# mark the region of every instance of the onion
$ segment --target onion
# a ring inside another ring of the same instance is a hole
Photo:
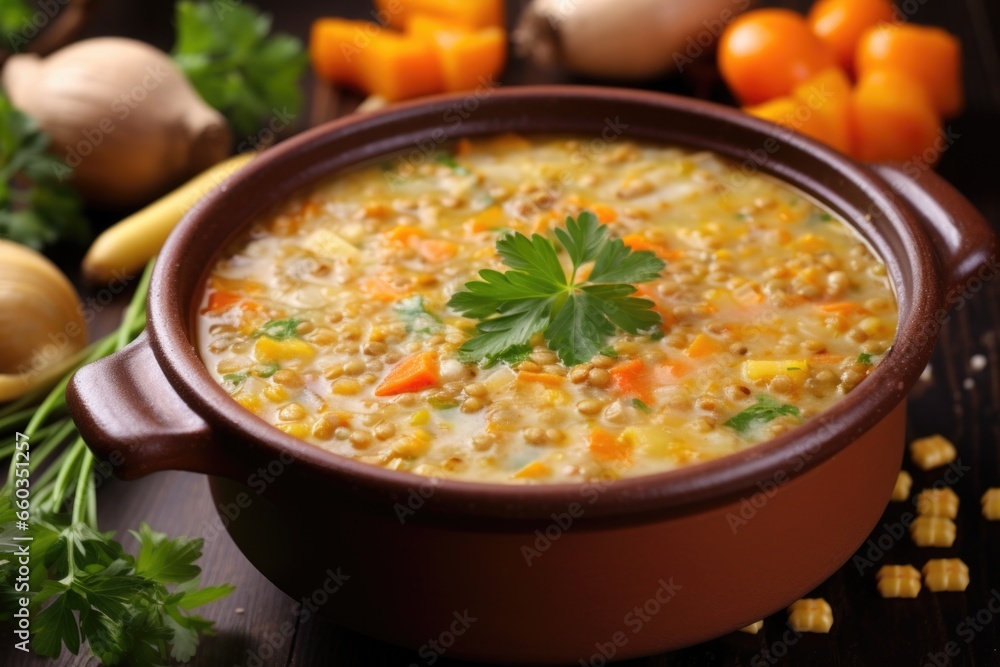
[[[11,56],[3,70],[2,82],[15,107],[30,115],[52,139],[53,150],[73,169],[73,183],[88,201],[101,205],[130,207],[145,203],[175,184],[226,158],[231,148],[231,136],[227,122],[217,111],[206,105],[167,54],[143,42],[121,38],[97,38],[77,42],[45,58],[32,54]]]
[[[558,65],[579,74],[620,79],[644,79],[680,69],[697,57],[720,35],[728,23],[751,4],[751,0],[534,0],[525,10],[513,38],[519,53],[544,66]]]

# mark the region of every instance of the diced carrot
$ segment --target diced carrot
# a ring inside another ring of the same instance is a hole
[[[687,356],[694,358],[702,358],[722,351],[723,347],[718,341],[700,332],[689,346],[686,351]]]
[[[398,288],[393,285],[383,278],[377,277],[369,277],[362,280],[360,286],[362,291],[369,297],[378,301],[387,302],[392,302],[406,297],[410,295],[410,291]]]
[[[631,452],[626,441],[596,426],[591,432],[589,438],[589,449],[594,458],[601,462],[614,461],[631,463]]]
[[[497,206],[492,206],[474,215],[476,216],[469,221],[470,228],[473,233],[479,233],[493,230],[503,225],[503,213],[501,207]]]
[[[814,354],[807,357],[808,364],[836,364],[842,362],[845,358],[845,356],[828,353],[821,353],[819,354]]]
[[[550,373],[544,373],[525,371],[519,371],[517,377],[518,380],[524,382],[535,382],[550,386],[559,386],[563,384],[565,380],[563,376]]]
[[[423,258],[432,263],[441,263],[455,256],[458,250],[458,245],[452,241],[437,239],[427,239],[418,242],[417,247],[418,251]]]
[[[417,15],[431,16],[470,29],[479,29],[493,26],[500,27],[505,25],[504,0],[375,0],[379,22],[398,28],[409,29],[413,17]]]
[[[636,287],[635,297],[646,299],[654,303],[652,310],[661,316],[662,327],[664,330],[670,327],[675,321],[672,311],[669,306],[662,304],[659,300],[659,296],[655,289],[649,285],[645,284],[641,284]]]
[[[601,204],[595,204],[590,207],[600,222],[606,224],[617,220],[617,211],[612,207]],[[629,245],[627,241],[625,245]]]
[[[387,235],[389,240],[394,243],[401,246],[410,246],[413,239],[420,239],[425,237],[426,233],[422,228],[410,225],[399,225],[388,231]]]
[[[439,384],[439,360],[436,352],[431,351],[417,353],[403,359],[393,366],[374,392],[375,396],[388,396],[419,391]]]
[[[685,375],[689,371],[689,367],[681,361],[666,361],[659,364],[654,368],[653,377],[657,384],[671,384],[675,383]]]
[[[845,315],[869,315],[871,312],[859,304],[852,302],[835,302],[818,305],[818,308],[824,312]]]
[[[644,362],[640,359],[634,359],[611,368],[609,372],[612,379],[612,387],[622,394],[636,397],[648,404],[653,402],[652,389],[648,372]]]
[[[241,295],[233,292],[225,291],[215,291],[210,294],[207,307],[203,309],[202,313],[213,312],[217,312],[228,308],[238,303],[242,299]]]

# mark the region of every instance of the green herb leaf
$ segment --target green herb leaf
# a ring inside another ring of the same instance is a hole
[[[253,338],[258,338],[264,336],[280,341],[286,340],[299,337],[298,328],[302,321],[295,318],[289,318],[284,320],[274,320],[266,323],[253,333]]]
[[[253,372],[257,377],[266,379],[271,377],[280,369],[280,365],[275,360],[256,367]]]
[[[223,375],[223,380],[227,382],[231,383],[237,387],[241,385],[248,378],[247,374],[243,373],[231,373]]]
[[[201,554],[203,540],[182,537],[170,540],[164,533],[155,532],[143,521],[138,532],[130,531],[139,542],[140,548],[136,561],[136,572],[159,583],[177,583],[193,579],[200,575],[200,568],[194,564]]]
[[[521,345],[515,345],[508,348],[497,354],[487,355],[483,363],[483,368],[490,368],[499,363],[505,363],[510,366],[514,366],[524,361],[530,356],[532,349],[531,344],[525,344]]]
[[[650,339],[653,341],[657,341],[662,340],[665,336],[665,332],[661,329],[655,329],[650,335]]]
[[[174,60],[203,98],[230,120],[235,134],[253,147],[259,143],[263,128],[287,127],[294,123],[301,111],[302,99],[300,84],[307,62],[301,40],[282,34],[271,36],[271,18],[250,5],[238,3],[200,2],[182,0],[176,4],[177,39],[173,51]]]
[[[637,398],[633,398],[631,401],[632,406],[641,412],[647,414],[651,414],[651,408],[644,402]]]
[[[24,0],[4,0],[0,5],[0,31],[6,38],[5,50],[12,52],[20,52],[27,43],[28,39],[26,33],[34,35],[38,29],[30,23],[33,13],[33,8]]]
[[[861,353],[856,360],[863,365],[873,365],[872,355],[868,353]]]
[[[535,333],[543,331],[549,345],[568,366],[587,361],[603,349],[608,338],[620,329],[633,334],[649,330],[661,323],[660,316],[652,310],[653,302],[632,296],[637,290],[631,283],[646,282],[657,277],[666,264],[651,252],[630,250],[620,239],[610,239],[607,228],[600,224],[593,213],[585,211],[577,219],[567,218],[565,228],[555,229],[556,238],[571,260],[572,266],[568,277],[552,242],[537,234],[529,238],[519,233],[503,236],[496,244],[498,253],[509,270],[505,273],[491,270],[479,271],[481,280],[467,283],[464,291],[455,294],[447,305],[467,316],[480,320],[476,335],[460,348],[461,358],[466,361],[479,361],[500,355],[510,348],[526,345]],[[583,265],[593,262],[588,278],[578,281],[577,276]]]
[[[599,351],[599,354],[613,359],[617,359],[619,355],[615,348],[611,346],[606,346]]]
[[[40,250],[61,241],[82,243],[90,237],[88,226],[82,215],[79,198],[69,184],[73,172],[63,162],[49,153],[49,137],[39,130],[34,121],[16,109],[4,95],[0,93],[0,237]]]
[[[406,324],[407,332],[429,334],[437,332],[442,328],[440,318],[427,310],[423,296],[419,295],[402,300],[393,309]]]
[[[723,424],[743,434],[757,425],[766,423],[785,415],[798,417],[800,413],[799,409],[794,406],[780,403],[768,395],[757,395],[756,404],[736,414]]]
[[[456,175],[464,176],[471,174],[470,170],[459,163],[457,161],[452,155],[445,153],[437,155],[436,163],[450,168]]]
[[[33,652],[40,656],[52,658],[58,657],[64,644],[71,653],[77,655],[80,645],[80,632],[73,611],[69,605],[69,597],[65,594],[58,597],[34,619],[35,634],[31,646]]]

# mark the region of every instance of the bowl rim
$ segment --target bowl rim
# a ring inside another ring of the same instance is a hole
[[[255,178],[270,173],[282,178],[281,166],[301,153],[360,127],[379,127],[418,121],[417,136],[434,128],[424,122],[469,96],[447,95],[402,104],[361,116],[348,116],[307,131],[264,152],[188,212],[166,244],[155,267],[150,288],[148,327],[151,347],[164,375],[181,398],[222,437],[255,447],[257,455],[290,456],[306,465],[310,471],[352,493],[394,504],[418,491],[426,501],[420,510],[468,517],[515,519],[545,518],[580,501],[586,487],[599,487],[600,501],[587,508],[588,518],[684,512],[728,502],[760,491],[760,484],[783,473],[790,479],[806,472],[843,449],[898,407],[928,361],[937,335],[923,330],[943,301],[942,273],[930,242],[911,207],[890,195],[889,185],[876,174],[834,150],[801,135],[783,132],[781,146],[790,148],[769,167],[761,167],[795,188],[810,180],[801,167],[790,166],[788,155],[802,156],[839,174],[849,186],[862,188],[871,205],[897,233],[905,256],[884,256],[899,303],[901,317],[895,347],[860,386],[818,416],[784,435],[714,460],[657,473],[604,481],[528,485],[442,479],[382,468],[328,452],[285,433],[247,412],[210,376],[198,354],[189,331],[191,303],[181,303],[178,286],[183,272],[201,271],[201,286],[208,268],[184,263],[185,249],[199,242],[198,229],[222,214],[235,199],[252,194]],[[764,140],[775,137],[776,126],[726,106],[663,93],[600,87],[555,85],[496,89],[480,102],[486,106],[516,103],[542,105],[591,100],[660,108],[677,114],[707,117],[715,127],[746,130]],[[879,233],[871,221],[847,218],[847,222],[867,236]],[[320,166],[299,177],[298,184],[314,183],[326,173]],[[301,188],[300,184],[266,196],[273,205]],[[909,288],[898,273],[904,262],[910,269]],[[240,451],[229,446],[230,457]]]

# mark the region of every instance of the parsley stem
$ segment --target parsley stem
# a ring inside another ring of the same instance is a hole
[[[58,513],[62,504],[68,493],[68,480],[76,465],[76,461],[82,454],[81,448],[76,445],[82,443],[82,439],[78,439],[74,444],[64,455],[58,462],[59,473],[52,488],[52,495],[48,500],[48,511]]]
[[[0,433],[5,433],[9,430],[15,428],[29,419],[34,412],[34,408],[29,407],[4,417],[0,417]]]
[[[73,503],[72,516],[72,524],[83,522],[83,516],[87,509],[86,497],[89,493],[88,489],[92,486],[93,482],[92,474],[94,458],[93,454],[81,439],[74,446],[81,445],[84,451],[83,460],[79,468]]]

